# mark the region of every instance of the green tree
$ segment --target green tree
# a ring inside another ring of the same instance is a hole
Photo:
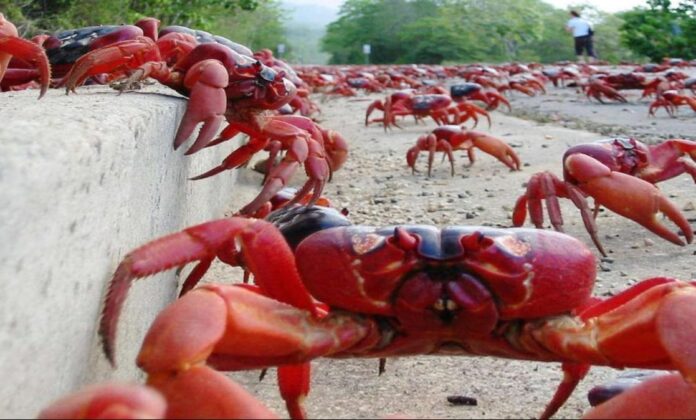
[[[285,13],[278,0],[268,0],[259,2],[255,10],[240,10],[233,14],[229,14],[214,21],[210,28],[211,32],[228,38],[234,41],[245,45],[255,51],[260,49],[267,48],[275,51],[278,44],[286,42],[284,24]]]
[[[400,37],[404,27],[416,21],[417,19],[436,16],[438,7],[442,2],[435,0],[347,0],[340,9],[338,20],[328,25],[327,32],[322,41],[322,49],[332,55],[330,63],[359,63],[363,61],[364,57],[362,50],[362,44],[371,44],[371,51],[370,60],[374,63],[391,63],[398,62],[412,46],[401,44]]]
[[[574,55],[572,37],[563,30],[569,17],[567,10],[557,9],[541,0],[519,0],[512,2],[505,0],[410,0],[348,0],[341,10],[338,20],[330,24],[322,43],[323,50],[331,54],[331,63],[360,63],[363,59],[361,44],[368,43],[372,45],[372,63],[403,63],[407,62],[426,63],[488,61],[492,62],[513,61],[531,61],[552,62],[572,59]],[[580,6],[584,14],[590,15],[602,35],[598,39],[597,48],[607,53],[604,58],[614,61],[629,57],[631,52],[620,46],[617,28],[621,21],[615,17],[588,6]]]
[[[53,32],[63,29],[95,25],[132,23],[139,18],[149,16],[159,18],[164,26],[174,24],[200,29],[210,29],[220,15],[232,14],[240,10],[254,10],[262,0],[42,0],[38,1],[18,0],[0,0],[0,10],[7,11],[8,18],[21,28],[24,36],[40,32]]]
[[[444,61],[468,60],[475,60],[483,57],[482,49],[478,47],[471,32],[461,30],[460,26],[453,20],[442,15],[437,17],[426,17],[404,26],[403,31],[399,39],[402,44],[411,46],[399,60],[400,62],[411,63],[438,64]]]
[[[648,0],[648,8],[639,7],[619,15],[624,23],[620,26],[621,40],[623,44],[637,54],[649,57],[652,61],[660,61],[665,57],[678,57],[689,59],[696,57],[696,27],[693,2],[685,2],[674,8],[670,0]]]
[[[564,10],[554,8],[550,6],[542,10],[541,19],[543,23],[540,37],[523,46],[522,54],[526,61],[536,61],[544,63],[551,63],[566,60],[571,60],[575,58],[572,38],[564,29],[568,19],[568,12]]]

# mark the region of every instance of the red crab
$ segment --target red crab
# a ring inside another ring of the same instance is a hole
[[[484,90],[481,84],[477,83],[467,82],[450,86],[450,94],[455,102],[462,102],[466,100],[477,100],[483,102],[486,106],[487,110],[496,110],[500,104],[505,104],[509,111],[511,110],[511,106],[508,100],[495,89]]]
[[[428,151],[428,176],[430,176],[435,152],[444,152],[450,161],[452,177],[454,174],[454,163],[453,150],[466,150],[471,164],[475,161],[474,148],[477,148],[493,156],[512,170],[520,170],[521,162],[515,151],[503,141],[486,133],[468,130],[456,125],[444,125],[433,130],[430,134],[419,137],[416,144],[407,151],[407,163],[415,174],[415,165],[421,151]]]
[[[18,70],[23,74],[29,71],[33,79],[37,75],[40,82],[40,91],[39,98],[43,97],[48,89],[51,77],[51,69],[48,59],[42,46],[36,43],[20,38],[16,28],[11,22],[5,19],[4,15],[0,12],[0,82],[7,77],[18,77],[18,75],[8,73]],[[13,57],[24,62],[31,68],[27,69],[8,69],[10,61]],[[22,77],[22,82],[26,82]]]
[[[184,33],[172,32],[160,37],[156,42],[146,36],[120,42],[93,51],[81,57],[67,76],[66,89],[71,92],[89,76],[101,73],[132,74],[121,86],[128,90],[133,84],[150,77],[188,97],[189,103],[174,140],[175,149],[183,144],[199,124],[203,123],[195,141],[185,154],[191,154],[205,147],[221,143],[242,132],[250,137],[250,141],[233,152],[217,167],[192,179],[200,179],[243,165],[257,152],[266,149],[276,153],[281,150],[286,151],[284,159],[268,174],[263,189],[256,198],[242,209],[242,213],[253,213],[284,187],[299,166],[304,165],[309,179],[300,190],[300,197],[310,190],[314,191],[314,200],[318,199],[331,171],[339,169],[347,155],[347,144],[337,133],[323,129],[308,118],[290,115],[275,115],[273,111],[292,101],[296,94],[296,86],[285,77],[285,71],[278,72],[255,59],[240,53],[225,43],[211,42],[193,45],[185,41],[196,39]],[[162,49],[162,43],[174,37],[181,42],[181,48],[171,48],[168,43],[166,54]],[[226,119],[228,124],[215,140],[216,133]]]
[[[596,79],[588,82],[583,88],[588,99],[592,99],[593,98],[603,104],[605,103],[603,98],[605,98],[623,103],[627,103],[627,99],[608,83],[598,79]]]
[[[668,114],[673,117],[678,107],[686,105],[690,107],[696,113],[696,97],[689,96],[680,94],[678,90],[666,90],[657,96],[657,98],[650,104],[649,111],[649,115],[654,116],[656,111],[661,107],[664,107]]]
[[[546,94],[546,91],[543,82],[531,75],[519,75],[506,83],[496,86],[496,87],[499,92],[504,92],[508,90],[517,91],[529,96],[534,96],[539,92]]]
[[[644,89],[646,85],[646,80],[645,76],[632,72],[625,73],[614,74],[598,75],[596,78],[603,81],[616,90],[635,89]]]
[[[439,124],[438,120],[434,117],[438,112],[447,108],[452,103],[452,99],[449,95],[437,94],[433,94],[417,95],[408,90],[396,92],[386,97],[384,101],[376,100],[370,104],[366,112],[365,121],[366,126],[371,122],[382,122],[385,130],[393,125],[400,128],[396,122],[396,116],[402,116],[413,115],[416,120],[429,116]],[[383,117],[378,119],[369,120],[369,116],[376,109],[383,111]]]
[[[687,173],[696,181],[696,142],[680,139],[670,139],[656,145],[647,145],[634,139],[611,139],[573,146],[563,155],[563,182],[548,171],[535,174],[530,179],[525,193],[518,198],[513,213],[513,224],[518,227],[524,224],[528,207],[532,223],[538,228],[543,228],[542,199],[546,202],[550,222],[556,230],[562,231],[563,222],[557,197],[570,198],[581,212],[584,224],[594,243],[602,254],[606,255],[597,237],[597,228],[586,199],[587,195],[593,197],[595,202],[594,217],[601,206],[630,219],[670,242],[684,246],[684,242],[679,236],[658,220],[657,215],[661,212],[674,222],[683,234],[687,243],[692,243],[693,231],[687,220],[675,204],[660,192],[654,184]]]
[[[577,66],[566,66],[561,68],[547,68],[542,70],[541,73],[551,81],[555,87],[559,86],[564,87],[566,86],[566,81],[569,81],[569,84],[573,83],[577,84],[581,78],[581,74]]]
[[[308,362],[317,357],[382,357],[443,354],[484,355],[514,359],[561,362],[565,377],[542,416],[549,417],[561,406],[592,365],[680,370],[685,377],[694,379],[693,326],[681,324],[696,315],[696,284],[662,277],[646,280],[606,300],[590,296],[596,273],[596,258],[579,240],[557,232],[532,229],[497,229],[471,226],[439,228],[422,225],[377,228],[351,225],[333,209],[296,207],[273,213],[270,219],[279,226],[257,219],[229,218],[208,222],[150,242],[128,254],[117,269],[106,298],[100,330],[108,360],[114,361],[114,342],[119,314],[131,281],[192,262],[199,262],[192,274],[200,278],[215,257],[235,266],[242,262],[253,275],[257,286],[206,284],[187,293],[159,314],[145,338],[137,363],[148,375],[148,384],[161,392],[169,403],[186,410],[188,400],[196,401],[203,412],[226,406],[224,391],[212,392],[208,377],[226,381],[216,370],[245,370],[279,366],[281,392],[294,418],[303,416],[302,398],[309,390]],[[169,417],[190,414],[170,407]],[[292,241],[282,235],[293,231]]]

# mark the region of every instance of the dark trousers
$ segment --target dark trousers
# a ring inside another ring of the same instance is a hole
[[[591,35],[584,36],[574,37],[575,45],[575,52],[577,56],[583,55],[583,50],[587,51],[587,55],[591,57],[595,57],[593,46],[593,40]]]

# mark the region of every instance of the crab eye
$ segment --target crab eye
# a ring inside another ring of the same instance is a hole
[[[418,238],[414,235],[410,233],[402,227],[395,227],[393,236],[391,240],[394,245],[404,250],[408,251],[412,250],[416,248],[418,243]]]
[[[259,77],[264,80],[269,82],[273,82],[274,81],[277,74],[274,70],[268,67],[264,67],[259,73]]]
[[[480,232],[477,231],[469,235],[463,236],[461,240],[461,244],[464,249],[468,251],[476,252],[486,248],[494,244],[494,240]]]

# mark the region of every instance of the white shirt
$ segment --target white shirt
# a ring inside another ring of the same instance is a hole
[[[571,29],[572,29],[573,37],[587,36],[589,33],[590,26],[588,22],[582,19],[577,17],[573,17],[568,21],[566,26]]]

